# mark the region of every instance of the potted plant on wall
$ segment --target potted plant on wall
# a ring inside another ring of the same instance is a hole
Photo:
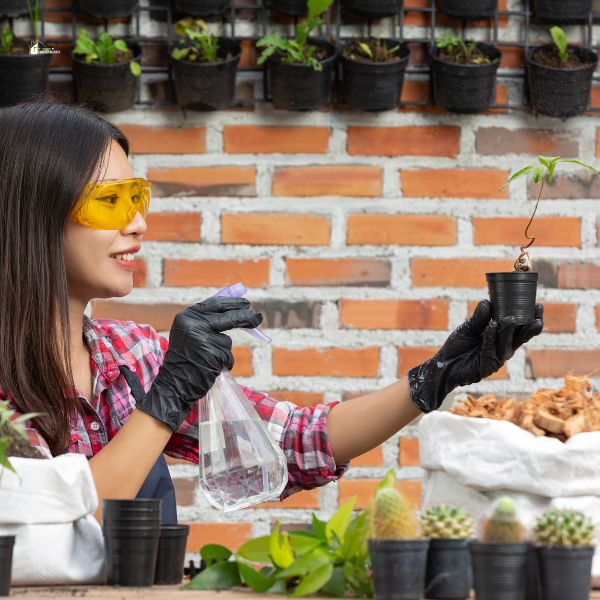
[[[495,47],[489,44],[463,41],[460,36],[452,36],[452,30],[448,29],[436,42],[436,47],[431,46],[429,50],[432,60],[432,82],[435,105],[439,108],[450,112],[471,114],[486,111],[490,106],[495,87],[496,75],[503,54]]]
[[[210,110],[225,109],[230,106],[234,98],[236,73],[242,50],[239,44],[233,40],[212,36],[203,20],[186,17],[175,24],[175,32],[184,37],[171,50],[170,59],[173,73],[176,99],[179,106],[195,110]]]
[[[549,22],[565,24],[578,23],[587,23],[592,8],[592,0],[533,0],[532,8],[535,15]]]
[[[73,76],[75,80],[77,99],[90,102],[96,110],[111,112],[122,111],[130,108],[135,104],[136,88],[136,78],[141,74],[140,61],[142,53],[140,46],[136,43],[127,44],[121,39],[113,41],[110,35],[106,32],[102,32],[98,37],[97,42],[92,41],[86,29],[81,29],[78,34],[75,47],[72,52],[73,70]]]
[[[453,18],[463,21],[475,21],[487,19],[494,17],[495,12],[497,9],[498,0],[437,0],[437,6],[440,11]]]
[[[176,9],[187,15],[195,17],[201,17],[212,16],[221,14],[231,7],[231,0],[175,0],[174,3]]]
[[[533,114],[540,114],[563,119],[583,114],[587,109],[589,102],[593,75],[598,63],[598,55],[586,47],[568,45],[565,33],[560,27],[555,26],[550,30],[555,44],[531,47],[526,54],[529,94],[529,104]]]
[[[337,51],[334,45],[324,40],[309,37],[310,33],[323,22],[320,16],[334,0],[308,0],[308,19],[296,25],[296,39],[287,39],[273,33],[262,38],[256,43],[258,47],[266,46],[257,62],[262,65],[266,60],[270,77],[272,99],[275,108],[284,110],[303,111],[317,110],[328,102],[331,84],[331,77],[337,60]]]
[[[375,19],[387,17],[395,15],[401,11],[403,4],[403,0],[345,0],[344,7],[348,10],[357,15],[368,18]]]
[[[369,38],[353,40],[343,47],[340,55],[345,103],[354,109],[369,111],[380,111],[394,109],[399,105],[404,76],[410,56],[410,51],[407,45],[392,39]]]

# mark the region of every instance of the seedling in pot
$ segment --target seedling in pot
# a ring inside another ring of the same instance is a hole
[[[357,39],[343,48],[342,54],[352,59],[377,63],[382,63],[401,60],[401,57],[395,54],[400,48],[399,44],[392,47],[388,47],[387,41],[379,38],[372,38],[364,42],[359,39]]]
[[[558,54],[560,58],[564,60],[569,58],[569,54],[567,52],[567,40],[566,35],[563,29],[557,26],[551,28],[550,32],[555,43],[558,49]]]
[[[478,47],[477,42],[464,42],[460,36],[454,36],[450,28],[436,40],[436,45],[439,50],[439,58],[446,61],[462,64],[484,64],[492,62]]]
[[[186,36],[190,43],[187,47],[173,48],[171,55],[174,58],[180,60],[186,59],[192,62],[198,62],[213,63],[218,61],[217,54],[220,46],[218,37],[211,34],[204,20],[197,18],[187,17],[175,23],[175,32],[179,35]],[[180,44],[186,44],[186,37],[179,40]]]
[[[98,41],[94,42],[90,37],[86,29],[80,29],[78,35],[73,53],[85,55],[85,62],[97,64],[113,64],[119,62],[124,62],[133,58],[133,52],[121,38],[113,42],[112,37],[106,32],[102,32],[98,37]],[[140,76],[141,68],[138,62],[131,60],[129,64],[131,72],[136,76]]]

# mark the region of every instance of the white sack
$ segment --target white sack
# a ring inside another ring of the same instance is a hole
[[[98,499],[87,457],[82,455],[66,454],[49,460],[10,458],[11,463],[18,475],[2,468],[0,487],[0,535],[16,535],[13,554],[12,586],[102,583],[106,581],[104,565],[104,546],[101,528],[93,516],[98,507]]]

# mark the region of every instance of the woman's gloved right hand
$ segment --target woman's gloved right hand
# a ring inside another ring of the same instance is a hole
[[[221,332],[237,328],[255,328],[262,322],[263,316],[250,310],[250,303],[246,298],[213,297],[186,309],[175,317],[169,336],[169,347],[158,373],[150,389],[137,404],[137,408],[163,422],[176,431],[186,418],[197,400],[203,398],[212,387],[220,372],[225,369],[229,370],[233,367],[234,361],[231,351],[232,343],[231,338]]]

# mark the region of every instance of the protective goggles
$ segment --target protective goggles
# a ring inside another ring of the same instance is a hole
[[[151,183],[141,178],[132,179],[92,182],[87,185],[81,197],[78,201],[71,216],[71,220],[91,228],[105,230],[120,230],[127,226],[135,218],[137,211],[145,218],[148,212],[150,199]]]

